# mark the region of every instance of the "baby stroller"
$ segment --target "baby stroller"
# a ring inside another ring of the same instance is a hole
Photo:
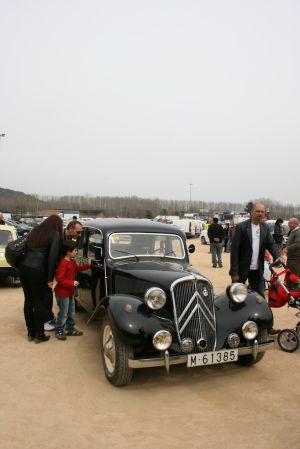
[[[274,269],[274,264],[270,263],[269,267],[271,275],[268,284],[268,305],[272,308],[280,308],[287,304],[291,307],[295,308],[299,311],[295,314],[300,319],[300,278],[288,269],[285,264],[281,264],[284,269],[277,273]],[[278,343],[281,349],[287,352],[294,352],[299,347],[300,333],[300,323],[299,321],[294,329],[283,329],[278,336]],[[279,278],[284,275],[284,281]]]

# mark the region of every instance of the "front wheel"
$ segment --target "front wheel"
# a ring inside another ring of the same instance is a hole
[[[265,354],[265,352],[259,352],[255,360],[251,354],[249,354],[243,355],[238,358],[238,363],[245,366],[251,366],[261,361]],[[268,341],[268,334],[267,330],[263,330],[261,331],[260,331],[257,338],[259,344],[260,343]]]
[[[101,328],[101,333],[100,348],[105,374],[109,382],[116,386],[123,386],[129,384],[131,381],[133,373],[133,369],[128,367],[128,361],[133,355],[133,350],[132,346],[124,343],[120,340],[113,329],[113,327],[109,318],[106,316],[103,320]]]
[[[286,352],[294,352],[299,346],[299,340],[298,333],[295,331],[291,329],[284,329],[279,333],[278,338],[278,343],[281,349]]]

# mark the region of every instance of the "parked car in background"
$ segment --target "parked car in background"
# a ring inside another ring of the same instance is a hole
[[[17,223],[17,222],[11,219],[7,220],[5,220],[5,221],[7,225],[15,227],[18,237],[26,235],[33,229],[33,227],[26,224]]]
[[[273,326],[273,316],[271,310],[261,296],[254,292],[248,292],[243,283],[231,284],[224,293],[215,298],[211,282],[191,267],[189,260],[189,252],[194,252],[196,246],[190,245],[187,249],[185,233],[175,226],[146,220],[128,219],[105,219],[93,220],[85,224],[79,242],[78,259],[83,261],[89,257],[91,261],[91,269],[78,273],[78,303],[91,313],[89,323],[101,312],[100,339],[100,352],[106,377],[115,387],[130,383],[134,369],[160,366],[164,366],[168,373],[172,364],[185,364],[188,368],[237,361],[244,365],[251,365],[260,361],[266,351],[274,346],[274,342],[269,341],[267,331]]]
[[[208,237],[208,231],[205,229],[203,229],[200,234],[200,238],[201,244],[206,245],[206,244],[210,244],[210,241]]]
[[[6,260],[5,255],[5,249],[8,243],[13,240],[17,239],[17,235],[15,227],[7,225],[0,225],[0,280],[11,278],[15,286],[20,284],[19,283],[18,270],[10,266]]]

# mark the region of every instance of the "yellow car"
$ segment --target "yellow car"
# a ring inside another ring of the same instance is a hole
[[[8,243],[13,240],[17,239],[17,234],[16,229],[12,226],[4,225],[0,225],[0,281],[6,278],[12,278],[14,285],[20,285],[19,281],[18,270],[10,266],[7,262],[5,256],[5,249]]]

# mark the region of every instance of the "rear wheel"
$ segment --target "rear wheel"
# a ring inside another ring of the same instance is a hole
[[[250,354],[243,355],[239,357],[238,362],[240,364],[246,366],[251,366],[261,361],[265,354],[265,352],[259,352],[257,355],[256,359]],[[263,330],[261,331],[260,331],[257,338],[258,342],[258,343],[262,343],[268,341],[268,334],[267,330]]]
[[[133,350],[132,346],[124,343],[119,339],[114,330],[109,318],[105,317],[102,323],[101,330],[101,339],[100,348],[105,374],[110,383],[116,386],[121,386],[129,384],[131,381],[133,373],[133,369],[128,367],[128,361],[133,355]]]
[[[295,327],[296,333],[297,333],[299,338],[300,338],[300,323],[299,321],[296,325],[296,329]]]
[[[286,352],[294,352],[299,346],[299,340],[298,333],[295,331],[291,329],[284,329],[279,333],[278,338],[278,343],[281,349]]]

